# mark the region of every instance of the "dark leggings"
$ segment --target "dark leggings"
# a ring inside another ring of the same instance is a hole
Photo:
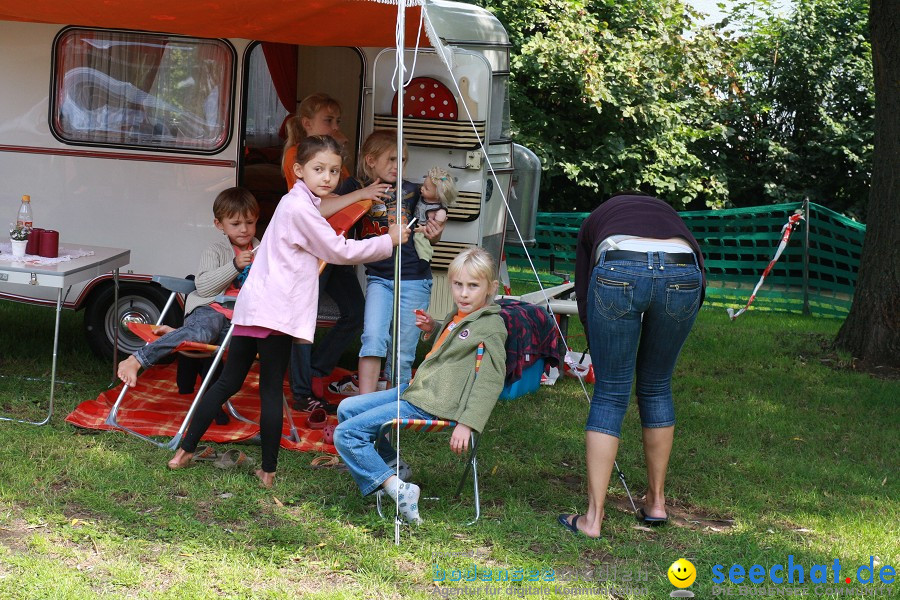
[[[292,337],[285,335],[273,335],[263,338],[236,336],[232,338],[223,372],[215,383],[202,397],[180,448],[190,453],[194,452],[200,439],[209,427],[222,405],[240,390],[257,354],[259,354],[259,389],[261,413],[260,420],[260,429],[262,460],[262,470],[270,474],[276,471],[283,416],[283,382],[291,351]]]

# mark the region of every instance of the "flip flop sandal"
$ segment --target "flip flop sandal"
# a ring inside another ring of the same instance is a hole
[[[311,468],[316,469],[322,469],[333,468],[337,470],[344,471],[348,470],[345,464],[341,462],[340,457],[332,455],[327,456],[323,455],[324,456],[319,456],[313,459],[310,464]]]
[[[222,456],[210,446],[203,445],[197,447],[191,461],[194,462],[213,462],[219,459]]]
[[[669,522],[667,517],[652,517],[646,514],[643,508],[639,508],[636,514],[636,519],[644,525],[651,527],[657,527],[665,525]]]
[[[221,469],[227,469],[244,466],[251,466],[254,460],[241,451],[234,449],[227,451],[221,455],[213,463],[214,466]]]
[[[328,419],[327,412],[322,408],[316,408],[311,412],[306,421],[306,427],[312,430],[325,429]]]

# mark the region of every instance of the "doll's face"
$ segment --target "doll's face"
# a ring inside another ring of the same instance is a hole
[[[421,189],[421,196],[430,203],[438,203],[437,188],[430,176],[426,176]]]

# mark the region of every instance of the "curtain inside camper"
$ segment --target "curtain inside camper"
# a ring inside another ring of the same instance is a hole
[[[162,35],[90,30],[72,28],[58,38],[55,55],[54,125],[60,137],[69,141],[110,145],[146,146],[166,149],[209,152],[219,149],[227,140],[233,76],[233,51],[226,43],[216,40],[203,40]]]

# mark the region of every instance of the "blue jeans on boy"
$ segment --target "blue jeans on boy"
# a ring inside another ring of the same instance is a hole
[[[390,378],[392,371],[393,357],[391,351],[391,340],[393,308],[394,280],[368,275],[367,279],[364,326],[359,357],[371,356],[386,357],[385,371]],[[411,378],[411,368],[415,357],[420,331],[415,325],[415,309],[427,310],[430,302],[432,278],[417,280],[402,280],[399,311],[400,322],[398,346],[399,356],[399,383],[408,383]]]
[[[224,338],[230,326],[230,322],[225,316],[209,306],[198,306],[186,317],[182,326],[162,336],[155,341],[140,348],[134,355],[143,368],[147,368],[155,364],[173,352],[180,343],[187,341],[215,344]]]
[[[375,444],[378,432],[384,423],[398,417],[397,395],[399,390],[395,388],[345,399],[339,404],[337,413],[339,424],[334,432],[334,444],[338,452],[364,496],[376,491],[395,471],[387,466],[387,462],[396,456],[395,451],[384,438],[379,439],[377,450]],[[434,419],[435,417],[401,399],[399,403],[399,419]],[[401,396],[409,384],[400,384],[399,389]]]
[[[586,429],[618,437],[631,394],[632,382],[637,378],[636,391],[642,427],[657,428],[674,426],[675,418],[671,387],[671,378],[680,351],[690,331],[700,306],[702,276],[695,260],[690,264],[665,264],[661,253],[649,251],[647,260],[607,260],[605,250],[592,272],[587,303],[589,344],[596,378]]]

